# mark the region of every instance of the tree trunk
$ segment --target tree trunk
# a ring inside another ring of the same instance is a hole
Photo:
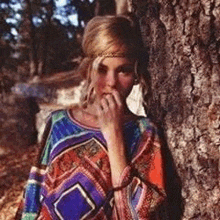
[[[133,0],[133,9],[138,17],[145,45],[149,53],[149,70],[151,77],[149,84],[151,87],[151,94],[150,99],[146,100],[148,104],[147,108],[148,114],[157,120],[161,125],[164,131],[168,148],[165,150],[167,179],[168,184],[167,188],[170,206],[170,219],[182,219],[186,220],[193,219],[209,220],[220,219],[219,163],[220,129],[220,0],[184,0],[180,1],[144,0]],[[172,176],[170,168],[172,164],[172,157],[177,171],[178,176],[174,179],[170,179]],[[179,203],[179,209],[172,209],[174,203]],[[175,187],[179,184],[178,177],[179,176],[181,181],[178,187]]]
[[[31,0],[26,0],[26,5],[27,17],[29,25],[28,29],[29,33],[30,41],[30,56],[29,60],[30,64],[30,74],[31,76],[38,75],[38,64],[37,51],[35,37],[35,27],[33,23],[33,18],[32,5]]]
[[[52,17],[54,12],[53,10],[54,8],[54,4],[55,4],[53,0],[50,0],[47,4],[46,6],[47,12],[45,24],[42,35],[42,39],[40,43],[42,48],[41,49],[41,55],[39,58],[40,60],[38,69],[39,71],[39,75],[47,75],[47,74],[49,71],[48,62],[49,46],[51,34]]]
[[[115,14],[115,1],[113,0],[96,0],[95,4],[95,8],[94,12],[95,16],[102,15],[108,15]]]

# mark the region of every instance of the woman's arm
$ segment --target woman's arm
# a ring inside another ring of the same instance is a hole
[[[118,215],[118,219],[149,219],[150,212],[154,212],[157,207],[165,198],[163,178],[162,162],[161,155],[160,142],[157,135],[155,135],[155,131],[146,131],[143,127],[143,135],[142,135],[139,148],[141,151],[134,161],[127,161],[125,145],[122,129],[123,120],[122,122],[123,107],[120,101],[119,96],[116,91],[112,96],[109,95],[102,99],[98,110],[100,127],[107,142],[110,165],[112,180],[112,184],[115,189],[114,193],[115,209],[116,213],[112,215]]]
[[[104,138],[106,139],[108,150],[112,180],[113,187],[118,187],[118,182],[121,175],[123,171],[128,164],[127,162],[125,149],[123,133],[122,129],[123,119],[123,104],[122,104],[117,91],[114,91],[112,95],[108,94],[100,101],[100,105],[98,107],[98,114],[99,122]]]

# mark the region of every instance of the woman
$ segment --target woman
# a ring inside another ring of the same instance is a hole
[[[87,78],[81,106],[54,112],[49,117],[44,134],[42,151],[36,165],[31,170],[29,179],[26,189],[22,219],[119,219],[149,219],[157,213],[157,209],[165,198],[160,144],[155,127],[148,118],[135,116],[127,107],[126,100],[134,84],[140,83],[145,89],[141,67],[142,50],[140,38],[136,33],[135,25],[130,19],[120,16],[94,17],[86,27],[82,44],[85,57],[79,69],[82,74]]]

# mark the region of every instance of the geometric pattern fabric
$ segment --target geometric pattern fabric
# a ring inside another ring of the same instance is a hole
[[[106,142],[99,128],[86,127],[70,116],[68,110],[61,110],[52,113],[48,120],[44,134],[42,149],[40,149],[39,158],[36,164],[31,170],[24,198],[21,219],[60,219],[64,220],[93,219],[148,219],[151,212],[156,212],[156,207],[163,202],[165,197],[163,177],[163,172],[160,142],[155,127],[148,118],[141,117],[134,121],[127,122],[123,127],[127,157],[129,162],[129,166],[125,168],[119,181],[123,187],[118,191],[114,193],[112,189],[110,167]],[[166,219],[163,213],[163,219]]]

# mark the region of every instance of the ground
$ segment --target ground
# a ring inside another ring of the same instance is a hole
[[[27,180],[31,165],[32,165],[36,157],[37,151],[37,145],[33,145],[23,149],[19,149],[18,151],[11,151],[4,155],[0,155],[0,220],[10,220],[14,219],[17,208],[22,197],[24,187]]]

